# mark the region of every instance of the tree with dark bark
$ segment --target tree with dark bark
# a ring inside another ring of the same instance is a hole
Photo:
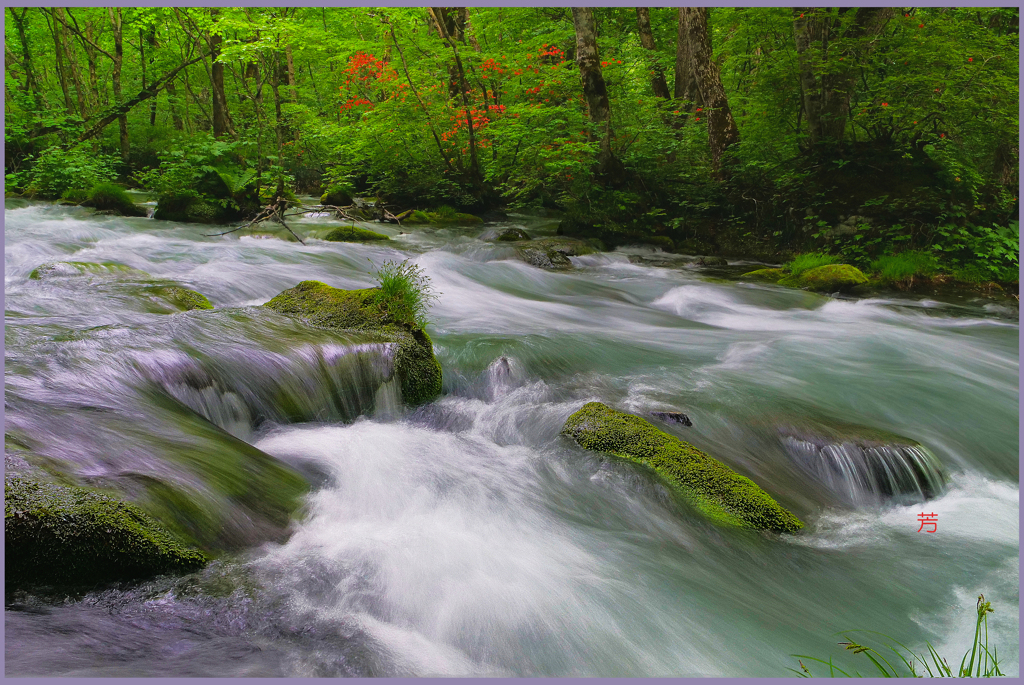
[[[598,174],[606,179],[613,176],[621,176],[623,168],[621,162],[611,149],[612,132],[610,106],[606,84],[602,73],[597,44],[597,30],[592,8],[584,7],[572,7],[572,13],[576,39],[576,62],[579,68],[585,99],[587,103],[589,118],[593,125],[593,131],[589,134],[592,140],[596,138],[594,131],[600,132],[600,145],[598,159]]]

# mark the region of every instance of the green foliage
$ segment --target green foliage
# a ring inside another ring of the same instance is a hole
[[[8,175],[7,183],[23,190],[27,195],[45,198],[59,198],[69,191],[87,191],[97,184],[115,179],[117,175],[115,170],[117,163],[115,159],[107,155],[96,154],[81,147],[65,150],[55,146],[45,149],[35,160],[30,160],[31,166],[21,173]]]
[[[1006,226],[964,226],[944,225],[935,229],[936,241],[932,248],[942,261],[949,265],[958,279],[970,282],[988,281],[1005,282],[1017,282],[1019,277],[1019,224],[1015,221]]]
[[[844,641],[837,643],[855,655],[860,654],[870,661],[873,667],[869,677],[962,677],[993,677],[1006,675],[1000,671],[996,646],[989,644],[987,614],[995,611],[983,596],[979,595],[977,603],[976,628],[971,648],[966,651],[957,670],[953,670],[948,663],[929,642],[925,642],[927,654],[918,654],[902,643],[887,635],[874,631],[858,630],[841,632]],[[827,661],[815,657],[793,654],[797,658],[801,670],[789,669],[801,677],[813,677],[812,671],[803,663],[803,659],[827,666],[829,676],[864,677],[855,670],[853,675],[836,665],[831,657]],[[879,649],[864,643],[864,638],[854,639],[850,636],[858,633],[866,635],[870,641],[878,641]]]
[[[793,260],[785,264],[783,268],[788,269],[792,276],[799,276],[805,271],[822,266],[840,263],[841,261],[840,257],[822,253],[807,253],[795,256]]]
[[[432,303],[438,296],[434,292],[429,278],[420,267],[406,260],[402,262],[386,261],[374,274],[379,287],[378,302],[389,311],[395,320],[420,329],[424,328],[428,323],[427,314]]]

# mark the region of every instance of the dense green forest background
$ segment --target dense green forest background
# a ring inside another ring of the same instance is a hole
[[[105,181],[158,192],[162,208],[207,205],[191,218],[223,222],[251,215],[278,193],[376,196],[393,209],[452,207],[467,212],[531,208],[561,217],[560,231],[616,244],[644,241],[670,250],[768,257],[812,250],[830,252],[858,265],[892,252],[924,255],[966,281],[1018,281],[1018,8],[13,8],[5,9],[6,192],[80,202]]]

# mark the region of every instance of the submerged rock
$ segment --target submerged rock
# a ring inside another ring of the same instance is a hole
[[[585,448],[609,453],[614,456],[641,464],[653,470],[683,499],[716,523],[776,532],[794,532],[803,527],[803,523],[748,478],[739,475],[723,464],[689,444],[659,430],[642,418],[614,410],[598,402],[590,402],[569,417],[561,431]]]
[[[482,219],[472,214],[456,212],[455,210],[447,207],[442,207],[432,211],[424,211],[416,210],[407,215],[398,215],[405,218],[400,219],[406,224],[414,225],[419,224],[452,225],[455,224],[474,224],[483,223]]]
[[[263,305],[278,312],[299,316],[311,325],[330,329],[366,331],[378,334],[382,341],[397,344],[393,360],[393,372],[400,382],[403,400],[410,405],[422,404],[436,398],[441,393],[441,367],[434,355],[432,343],[425,331],[408,322],[399,320],[383,298],[379,289],[341,290],[317,281],[303,281],[293,288],[283,292]]]
[[[207,297],[196,291],[190,289],[174,286],[162,288],[162,292],[169,301],[186,311],[198,309],[205,310],[214,309],[213,305]]]
[[[787,276],[788,272],[784,269],[780,268],[764,268],[745,273],[740,276],[741,279],[757,280],[775,283]]]
[[[502,231],[498,234],[497,241],[526,241],[531,240],[531,237],[527,234],[525,230],[518,228],[510,228]]]
[[[685,426],[692,426],[692,422],[687,415],[680,412],[651,412],[651,416],[658,419],[668,422],[678,423]]]
[[[727,266],[728,262],[725,258],[716,256],[702,256],[697,260],[696,264],[703,266]]]
[[[917,442],[901,436],[859,426],[811,424],[779,426],[778,432],[784,449],[794,462],[830,490],[852,504],[879,504],[889,501],[908,503],[921,502],[942,493],[948,478],[940,461],[925,447]]]
[[[543,238],[532,240],[528,245],[516,246],[516,255],[522,260],[530,264],[543,268],[564,268],[572,266],[569,256],[579,256],[593,253],[598,251],[583,241],[570,238]]]
[[[56,583],[64,585],[81,585],[142,578],[162,573],[190,571],[203,566],[207,559],[202,552],[183,543],[135,505],[79,487],[56,485],[13,476],[5,478],[5,581],[8,585],[23,583]]]
[[[380,241],[386,241],[391,240],[389,236],[365,229],[352,226],[344,226],[332,230],[324,236],[324,240],[335,242],[357,242]]]
[[[831,264],[809,269],[795,276],[787,276],[777,281],[779,285],[806,289],[817,292],[827,292],[848,291],[857,286],[868,283],[868,278],[860,270],[853,266],[845,264]]]
[[[42,280],[50,278],[75,277],[90,274],[137,278],[148,278],[150,274],[126,265],[114,262],[105,262],[99,263],[85,262],[61,261],[59,262],[49,262],[41,265],[29,273],[29,278],[35,280]]]

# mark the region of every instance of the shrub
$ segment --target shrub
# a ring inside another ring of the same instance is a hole
[[[417,328],[424,328],[428,322],[426,315],[432,302],[438,298],[433,291],[429,278],[420,267],[407,261],[399,262],[386,261],[375,273],[379,289],[378,302],[389,311],[395,320]]]
[[[65,150],[58,147],[51,147],[42,152],[24,176],[24,186],[26,194],[46,198],[59,198],[69,190],[86,191],[97,184],[115,179],[117,175],[115,168],[117,161],[112,157],[87,151],[80,148]]]
[[[795,256],[793,260],[784,265],[784,268],[788,269],[793,276],[798,276],[805,271],[822,266],[840,263],[841,261],[840,257],[822,253],[807,253]]]

